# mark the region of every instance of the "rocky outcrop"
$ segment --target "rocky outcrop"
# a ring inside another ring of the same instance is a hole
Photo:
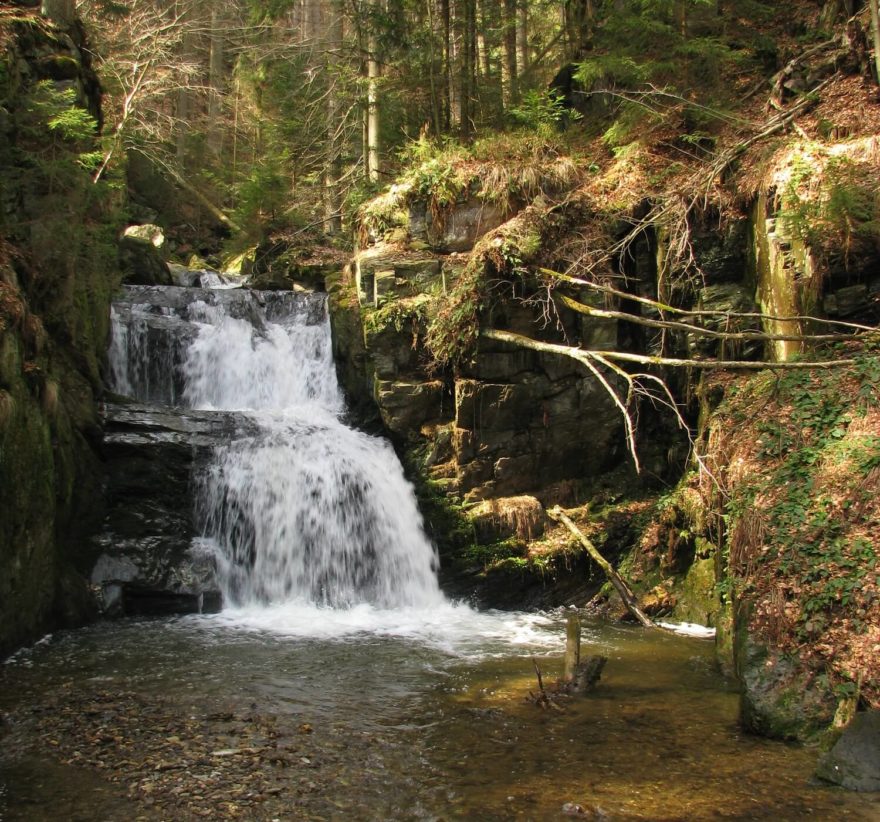
[[[469,251],[482,236],[501,225],[511,215],[496,204],[480,198],[468,190],[455,204],[441,215],[435,215],[425,201],[420,199],[414,200],[409,208],[409,235],[417,243],[425,243],[433,250],[444,253]]]
[[[164,233],[157,225],[146,224],[130,226],[125,229],[119,243],[119,265],[125,282],[134,285],[171,285],[173,281],[167,258],[167,246]]]
[[[100,439],[97,399],[102,390],[101,365],[108,335],[110,298],[117,281],[114,242],[107,239],[118,235],[118,193],[101,185],[95,186],[77,159],[89,141],[81,135],[71,141],[48,130],[48,119],[60,109],[71,112],[71,121],[95,132],[100,121],[100,90],[79,30],[60,30],[23,10],[0,20],[0,37],[5,45],[0,68],[0,327],[0,647],[0,656],[57,624],[77,622],[90,612],[90,597],[81,572],[86,561],[86,536],[98,518]]]
[[[745,728],[760,735],[783,740],[814,741],[829,727],[834,717],[837,704],[826,688],[815,682],[813,676],[799,665],[797,660],[780,653],[763,643],[741,626],[736,634],[735,649],[736,674],[742,685],[741,720]]]
[[[282,237],[266,239],[244,257],[241,264],[241,273],[247,276],[249,287],[261,290],[288,290],[321,291],[326,290],[328,278],[339,272],[345,266],[345,255],[337,250],[329,248],[307,247]]]
[[[337,282],[336,291],[348,289],[348,300],[332,302],[334,330],[349,329],[336,349],[349,364],[340,376],[353,396],[367,388],[387,430],[412,447],[425,446],[430,455],[427,473],[444,481],[449,489],[471,500],[513,495],[565,479],[596,476],[621,458],[621,421],[609,396],[582,366],[536,352],[520,350],[501,342],[481,341],[473,356],[451,379],[430,371],[430,358],[423,345],[430,306],[452,287],[462,268],[461,255],[443,255],[380,244],[360,251],[353,264],[347,285]],[[504,304],[495,320],[506,327],[532,334],[539,333],[539,318],[533,309],[512,302]],[[603,343],[609,335],[616,337],[616,326],[600,319],[593,325],[570,314],[563,319],[572,332]],[[351,353],[360,346],[364,377],[350,371]]]
[[[100,529],[91,542],[96,558],[90,572],[90,581],[96,588],[105,614],[194,613],[218,610],[222,601],[214,574],[213,558],[208,550],[199,552],[193,512],[193,477],[198,475],[197,467],[209,457],[212,447],[241,433],[242,422],[226,412],[173,411],[135,404],[108,405],[105,412],[106,512]]]

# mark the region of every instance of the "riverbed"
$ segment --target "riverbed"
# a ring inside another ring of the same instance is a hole
[[[451,604],[429,612],[299,608],[228,611],[216,616],[108,622],[50,636],[0,667],[0,820],[376,819],[413,820],[469,819],[480,820],[589,818],[626,820],[777,819],[877,819],[875,800],[823,785],[812,778],[817,751],[751,737],[738,728],[736,687],[716,669],[712,642],[594,621],[585,625],[583,653],[609,657],[599,685],[587,695],[558,698],[551,709],[538,707],[528,696],[537,692],[536,662],[548,689],[561,672],[565,614],[478,613],[465,606]]]

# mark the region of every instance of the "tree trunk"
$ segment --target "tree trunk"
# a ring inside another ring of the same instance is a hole
[[[440,10],[443,38],[443,77],[445,105],[444,126],[447,130],[451,128],[453,123],[454,75],[453,69],[454,55],[451,0],[440,0]]]
[[[180,85],[177,94],[176,120],[174,124],[175,134],[176,157],[178,166],[182,171],[185,167],[187,148],[187,138],[189,131],[189,123],[192,116],[192,93],[186,81]],[[179,0],[176,4],[179,25],[184,26],[184,32],[181,39],[181,59],[187,62],[191,61],[194,48],[194,37],[189,25],[190,12],[187,6]]]
[[[880,9],[878,9],[878,0],[869,0],[871,14],[874,52],[874,58],[877,82],[880,83]]]
[[[426,5],[429,34],[428,42],[429,46],[429,79],[431,103],[432,125],[434,135],[439,135],[443,127],[440,100],[437,85],[437,60],[435,50],[435,0],[426,0]]]
[[[367,71],[368,75],[367,96],[367,162],[368,178],[375,183],[379,180],[380,166],[380,115],[379,84],[381,69],[378,57],[379,43],[377,33],[371,29],[368,41],[368,60]]]
[[[518,101],[517,41],[517,0],[504,0],[503,27],[502,89],[504,105],[506,109]]]
[[[50,20],[55,23],[63,26],[70,25],[74,20],[76,16],[75,5],[75,0],[43,0],[41,7],[41,13]]]
[[[462,57],[460,65],[461,72],[460,79],[461,86],[460,95],[460,134],[462,141],[467,142],[473,135],[474,96],[476,64],[476,0],[462,0],[461,51]]]
[[[516,35],[517,43],[518,65],[518,75],[522,75],[528,68],[529,64],[529,46],[528,41],[529,19],[529,7],[528,0],[519,0],[517,16],[517,30]]]
[[[324,169],[324,199],[325,231],[330,235],[338,234],[341,230],[342,199],[340,182],[342,161],[342,117],[343,107],[338,86],[338,78],[333,70],[327,73],[327,142]],[[329,5],[325,28],[326,34],[326,45],[325,66],[332,67],[340,60],[343,47],[343,0],[332,0]]]
[[[208,112],[207,145],[212,154],[217,158],[221,155],[224,130],[221,126],[222,104],[223,98],[222,87],[224,83],[224,33],[225,29],[222,19],[222,8],[217,4],[212,7],[211,18],[209,61],[208,100]]]

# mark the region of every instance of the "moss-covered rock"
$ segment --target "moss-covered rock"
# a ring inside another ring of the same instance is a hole
[[[803,669],[796,659],[773,650],[758,642],[746,632],[741,630],[736,635],[736,670],[742,686],[741,705],[741,722],[746,729],[763,736],[782,740],[815,741],[828,729],[834,717],[837,702],[827,685]]]
[[[119,245],[119,264],[125,282],[134,285],[173,285],[173,278],[167,262],[168,251],[165,235],[160,227],[150,224],[129,226],[123,233]]]
[[[97,149],[95,137],[100,118],[99,87],[78,29],[66,36],[35,18],[0,20],[6,50],[0,58],[0,177],[4,181],[0,214],[0,656],[57,624],[69,624],[89,616],[92,606],[86,582],[77,570],[88,567],[85,536],[100,514],[100,431],[97,403],[102,390],[101,370],[109,329],[109,302],[118,282],[116,258],[121,192],[110,180],[95,185],[79,161],[81,153]],[[60,137],[49,132],[49,118],[61,107],[78,129]]]

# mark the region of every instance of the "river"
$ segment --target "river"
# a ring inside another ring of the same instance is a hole
[[[607,819],[876,819],[869,800],[812,782],[815,752],[745,736],[738,727],[736,689],[718,673],[710,642],[599,622],[586,624],[584,651],[609,657],[602,679],[591,694],[554,699],[548,709],[535,704],[536,664],[550,689],[561,668],[565,613],[483,613],[445,598],[437,583],[435,550],[425,535],[412,492],[388,442],[350,428],[334,373],[324,297],[223,290],[134,288],[115,304],[111,364],[115,390],[146,404],[236,415],[247,421],[230,440],[216,445],[192,482],[198,536],[191,549],[209,560],[225,605],[220,614],[108,621],[51,636],[12,657],[0,670],[0,820],[553,819],[574,816]]]

